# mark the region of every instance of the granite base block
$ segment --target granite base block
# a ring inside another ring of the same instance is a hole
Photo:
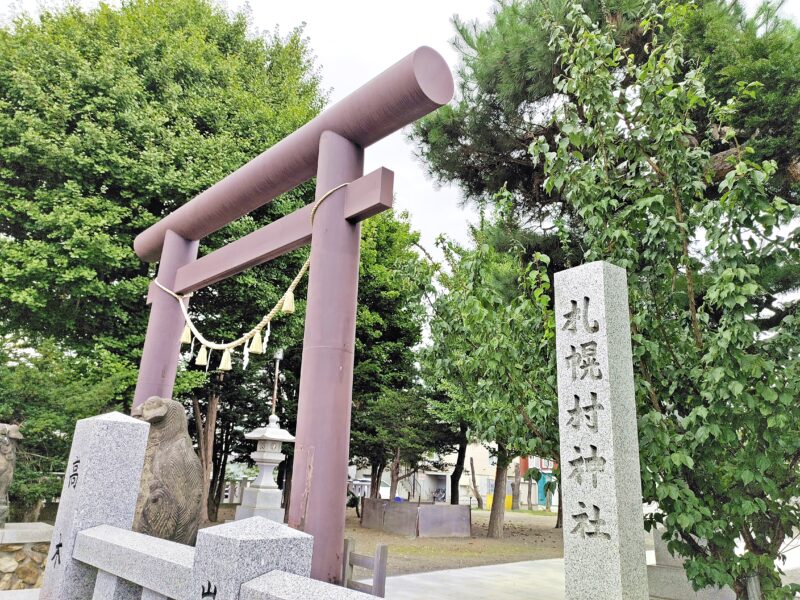
[[[0,529],[0,545],[9,544],[44,543],[49,543],[52,538],[53,530],[53,526],[46,523],[35,522],[29,523],[7,523],[4,528]]]
[[[280,571],[274,571],[246,583],[242,586],[240,600],[373,600],[374,596],[293,574]]]
[[[0,592],[0,600],[39,600],[40,596],[40,589],[31,589],[29,590],[7,591]]]
[[[649,589],[651,597],[661,600],[736,600],[735,593],[729,588],[705,588],[695,592],[682,567],[654,565],[648,565],[647,568]]]

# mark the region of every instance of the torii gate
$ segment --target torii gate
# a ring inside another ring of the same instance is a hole
[[[363,149],[447,103],[453,97],[453,78],[443,58],[430,47],[421,47],[275,145],[137,236],[133,249],[143,261],[158,262],[158,282],[179,294],[195,291],[311,242],[311,252],[292,487],[288,524],[314,536],[312,578],[339,582],[344,532],[360,240],[360,221],[391,207],[393,172],[383,168],[363,177]],[[151,284],[148,298],[151,308],[133,406],[137,407],[151,396],[171,397],[177,369],[184,318],[176,299]],[[349,183],[320,204],[312,228],[309,205],[197,260],[200,239],[315,176],[317,199],[339,185]]]

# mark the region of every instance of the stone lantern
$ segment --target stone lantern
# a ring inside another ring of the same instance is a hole
[[[284,518],[284,510],[281,506],[282,491],[277,487],[273,477],[273,471],[286,456],[281,452],[282,443],[293,443],[296,439],[289,432],[280,428],[278,417],[274,414],[269,417],[269,424],[265,427],[259,428],[245,435],[247,440],[257,440],[258,444],[256,451],[251,454],[251,458],[256,462],[259,472],[252,484],[244,490],[241,505],[237,507],[235,521],[255,516],[261,516],[283,524]]]
[[[278,392],[280,377],[280,362],[284,357],[283,349],[278,349],[274,355],[275,365],[272,410],[268,425],[245,434],[245,439],[258,441],[257,450],[250,455],[260,470],[254,482],[244,490],[241,504],[236,511],[235,520],[258,516],[264,517],[280,523],[284,522],[284,510],[281,506],[282,491],[277,487],[273,477],[273,471],[286,456],[280,451],[283,443],[294,443],[295,439],[289,432],[280,428],[276,413]]]

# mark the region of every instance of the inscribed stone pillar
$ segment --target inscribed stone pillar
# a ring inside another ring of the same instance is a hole
[[[49,553],[40,600],[86,600],[93,597],[97,571],[71,557],[78,532],[102,524],[131,529],[137,500],[149,429],[148,424],[119,413],[110,413],[78,421],[73,439]]]
[[[555,274],[555,301],[562,495],[563,499],[566,600],[648,600],[641,486],[626,275],[624,269],[605,262],[594,262]]]

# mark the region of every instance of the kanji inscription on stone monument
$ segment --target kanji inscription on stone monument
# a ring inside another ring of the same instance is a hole
[[[625,270],[605,262],[594,262],[558,273],[555,277],[555,298],[560,440],[563,476],[561,480],[564,523],[566,600],[648,600],[648,592],[644,542],[642,501],[626,275]]]

